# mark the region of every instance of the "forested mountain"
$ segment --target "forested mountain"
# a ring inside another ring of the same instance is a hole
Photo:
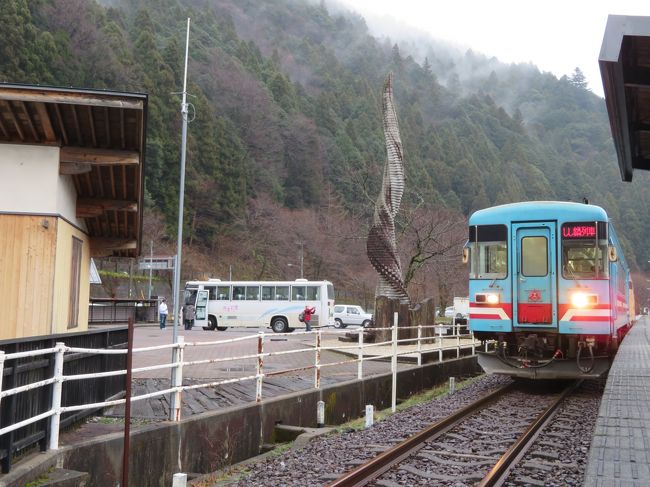
[[[0,81],[148,92],[150,96],[146,162],[147,213],[144,240],[154,239],[157,253],[173,251],[178,197],[180,135],[179,93],[181,89],[186,18],[192,18],[188,91],[191,97],[184,235],[189,249],[184,266],[189,276],[202,274],[248,278],[295,277],[298,249],[304,249],[305,276],[331,279],[348,299],[367,300],[376,284],[364,252],[366,231],[381,181],[385,152],[381,123],[381,85],[388,71],[394,72],[395,97],[406,158],[407,183],[401,221],[403,262],[412,272],[411,288],[418,297],[434,294],[444,302],[451,294],[464,292],[466,270],[454,264],[465,236],[464,217],[474,210],[496,204],[533,199],[583,200],[602,206],[613,216],[632,266],[648,270],[650,247],[643,224],[650,206],[649,176],[636,173],[632,184],[621,183],[603,100],[589,91],[579,70],[561,80],[530,65],[506,65],[472,51],[459,55],[441,50],[439,44],[422,42],[416,45],[371,37],[363,18],[322,2],[284,0],[5,0],[0,11]]]

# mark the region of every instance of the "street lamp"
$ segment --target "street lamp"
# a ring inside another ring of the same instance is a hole
[[[300,245],[300,277],[303,278],[303,274],[304,254],[304,242],[302,241],[301,241],[294,242],[298,245]]]
[[[303,278],[303,268],[302,263],[301,261],[300,270],[300,278]],[[297,267],[297,265],[292,263],[288,263],[287,266],[290,267]]]

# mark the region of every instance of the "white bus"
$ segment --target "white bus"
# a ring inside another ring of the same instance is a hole
[[[210,279],[206,281],[187,281],[184,302],[191,302],[195,304],[196,312],[194,326],[202,326],[207,330],[224,330],[229,327],[271,327],[276,334],[291,331],[296,328],[304,328],[305,324],[299,321],[298,316],[307,304],[316,308],[311,322],[312,326],[333,326],[334,290],[332,283],[328,281],[309,281],[305,279],[297,279],[293,281],[222,281],[218,279]]]

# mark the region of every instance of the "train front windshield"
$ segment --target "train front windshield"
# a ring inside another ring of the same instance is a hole
[[[469,241],[467,246],[470,251],[470,279],[503,279],[507,277],[508,271],[508,266],[507,227],[504,225],[481,225],[477,226],[470,226],[469,231]]]
[[[572,222],[562,224],[562,274],[565,279],[605,279],[609,278],[607,224],[603,222]]]

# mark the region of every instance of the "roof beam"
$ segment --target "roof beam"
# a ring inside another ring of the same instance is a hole
[[[49,114],[44,104],[42,103],[35,103],[35,107],[45,135],[46,141],[52,142],[56,140],[56,137]]]
[[[0,87],[0,99],[10,101],[39,102],[61,104],[86,105],[127,109],[136,109],[141,110],[144,106],[143,100],[128,99],[126,95],[123,98],[118,95],[106,95],[89,93],[59,92],[52,92],[45,90],[17,89],[12,87]]]
[[[67,132],[64,125],[59,105],[55,104],[54,106],[59,126],[60,127],[63,138],[65,144],[69,143]]]
[[[89,173],[94,166],[119,166],[136,165],[140,164],[140,154],[136,151],[130,151],[77,147],[65,146],[60,149],[60,159],[59,174],[76,175]]]
[[[4,124],[2,114],[0,111],[0,130],[3,133],[4,137],[8,139],[9,138],[9,134]]]
[[[93,115],[92,107],[87,105],[87,109],[90,126],[91,131],[91,135],[93,146],[97,147],[97,142],[95,126]]]
[[[84,140],[79,121],[75,105],[72,105],[71,108],[75,128],[77,132],[77,136],[78,144],[82,146],[84,145]]]
[[[90,249],[91,257],[98,257],[109,256],[118,251],[122,251],[137,250],[137,242],[135,239],[121,238],[90,238]]]
[[[7,101],[4,101],[5,105],[7,106],[8,110],[17,132],[22,142],[25,140],[24,134],[17,118],[13,107],[11,103]]]
[[[30,113],[27,107],[23,101],[19,101],[18,104],[23,111],[25,115],[27,123],[33,136],[34,140],[34,141],[38,142],[40,139],[34,124]]]
[[[140,156],[137,151],[119,150],[83,147],[63,146],[60,151],[60,162],[82,163],[94,165],[104,165],[108,166],[117,165],[140,165]]]
[[[106,199],[100,198],[78,198],[76,205],[76,214],[77,218],[93,218],[101,215],[109,211],[115,211],[138,212],[138,205],[136,201]]]

